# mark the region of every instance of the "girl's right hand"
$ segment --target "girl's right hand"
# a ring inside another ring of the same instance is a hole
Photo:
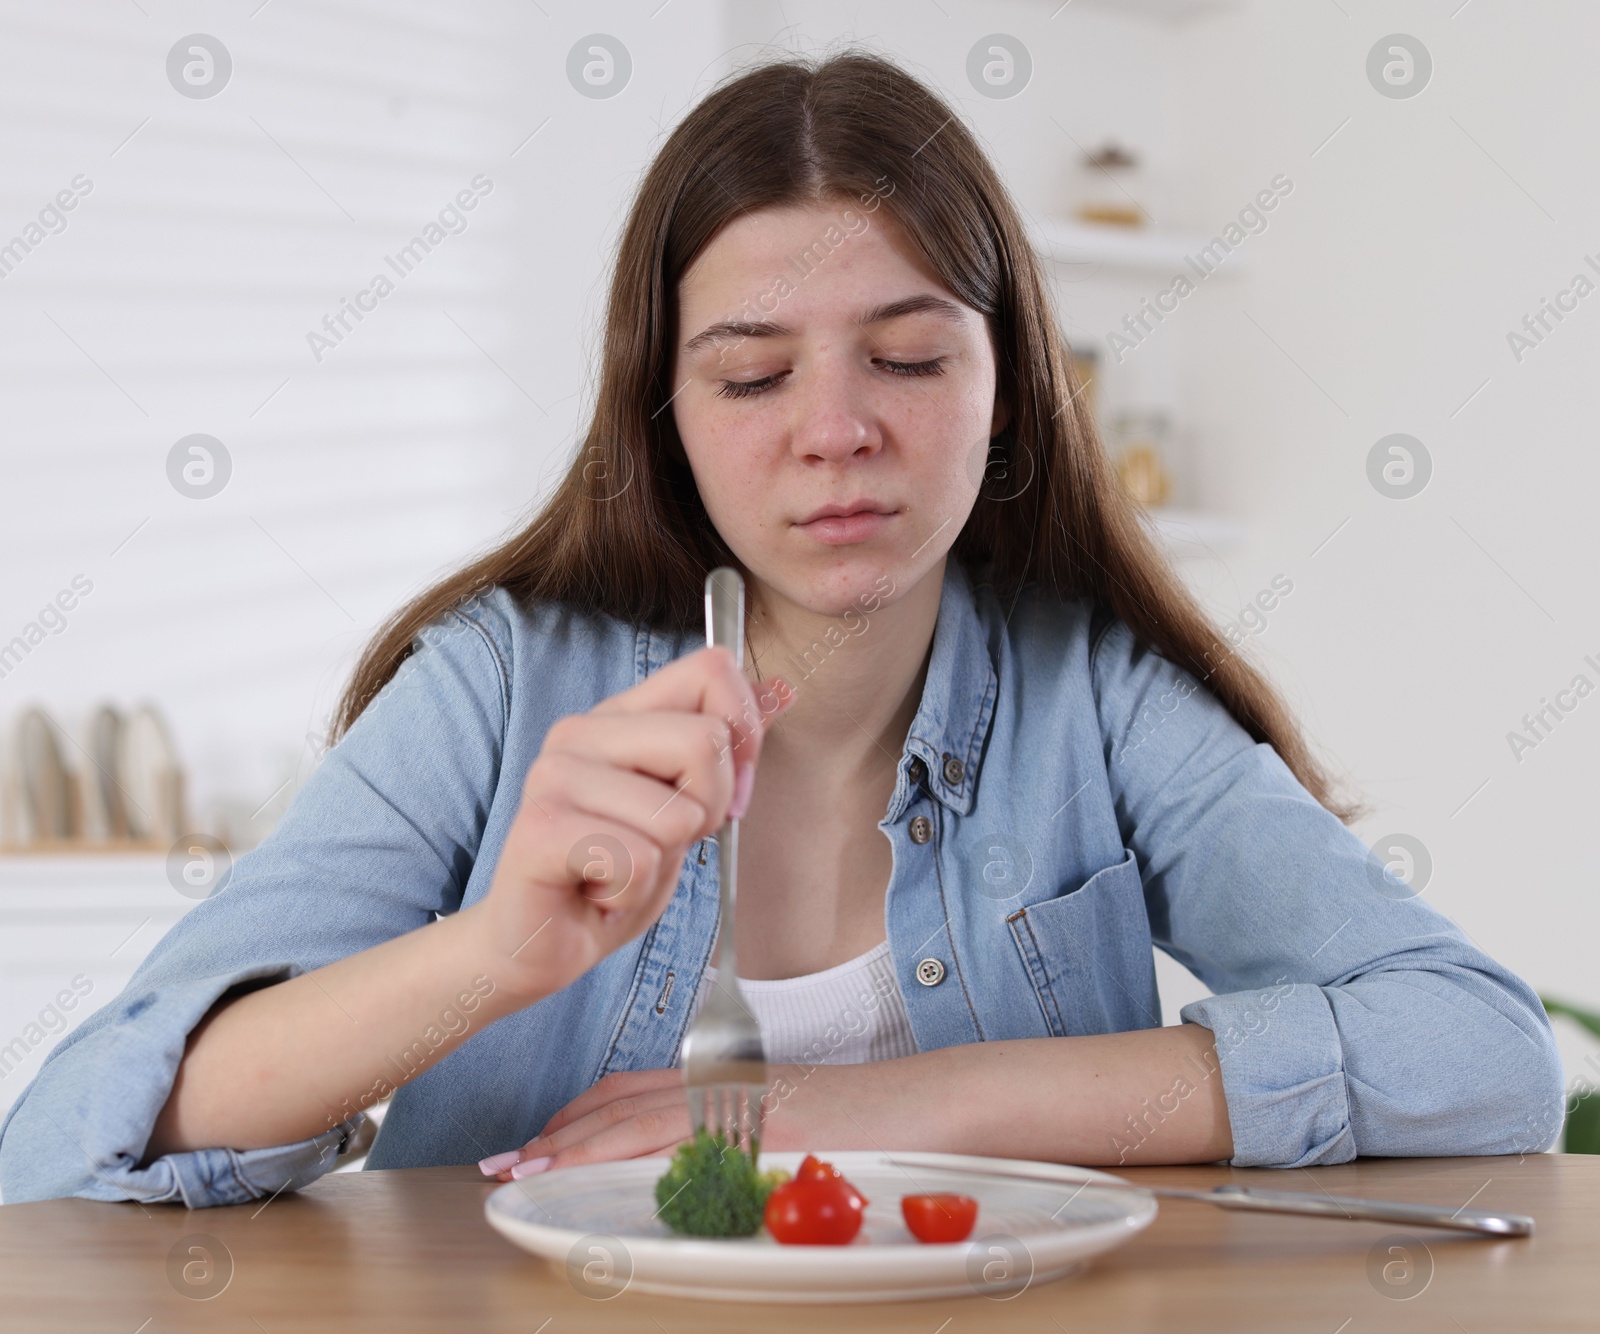
[[[747,807],[765,728],[795,698],[792,688],[779,676],[752,688],[725,648],[705,648],[680,659],[583,714],[561,718],[550,729],[524,783],[522,802],[509,830],[487,896],[476,908],[485,943],[485,972],[529,1004],[564,987],[655,920],[673,895],[688,848]]]

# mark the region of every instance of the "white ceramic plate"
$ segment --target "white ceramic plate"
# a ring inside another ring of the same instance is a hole
[[[869,1200],[862,1231],[850,1246],[782,1246],[763,1230],[751,1238],[711,1240],[677,1236],[655,1217],[654,1184],[667,1168],[668,1158],[640,1159],[563,1169],[502,1186],[487,1198],[485,1209],[489,1223],[512,1242],[545,1259],[583,1294],[602,1299],[630,1290],[689,1298],[773,1302],[848,1302],[910,1300],[979,1294],[1001,1298],[1070,1273],[1090,1257],[1128,1241],[1157,1216],[1155,1198],[1126,1191],[1098,1191],[1083,1182],[1116,1179],[1089,1169],[1030,1162],[1028,1168],[1057,1177],[1061,1184],[1001,1180],[976,1171],[994,1159],[933,1154],[951,1171],[926,1172],[892,1167],[881,1152],[819,1152],[817,1156],[836,1165]],[[901,1195],[924,1192],[962,1193],[979,1200],[979,1215],[971,1239],[951,1244],[921,1244],[907,1231],[900,1213]],[[802,1153],[762,1153],[761,1167],[795,1170]]]
[[[124,795],[117,782],[117,767],[124,722],[120,713],[111,703],[103,703],[93,713],[89,720],[87,753],[91,762],[84,768],[85,836],[98,841],[128,837],[129,829]]]
[[[173,839],[181,833],[174,828],[175,816],[172,788],[176,757],[164,719],[154,706],[146,704],[138,707],[129,715],[119,733],[116,776],[124,797],[127,821],[131,833],[138,838]]]
[[[19,718],[16,735],[17,763],[28,824],[33,839],[67,839],[75,833],[71,784],[56,724],[41,708],[29,708]]]

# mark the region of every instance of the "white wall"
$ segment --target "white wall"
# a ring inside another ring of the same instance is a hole
[[[1206,162],[1207,209],[1226,219],[1265,175],[1284,170],[1299,184],[1257,246],[1249,287],[1206,290],[1194,312],[1202,353],[1192,384],[1218,498],[1247,515],[1251,539],[1213,588],[1219,610],[1236,607],[1278,572],[1297,587],[1258,643],[1319,740],[1376,803],[1363,836],[1407,832],[1423,841],[1435,864],[1426,897],[1546,994],[1600,1004],[1595,957],[1600,856],[1590,839],[1599,789],[1600,695],[1579,706],[1537,750],[1515,758],[1506,734],[1581,671],[1599,687],[1600,623],[1593,511],[1600,470],[1593,444],[1593,368],[1600,345],[1600,294],[1589,298],[1518,364],[1505,338],[1544,297],[1554,297],[1600,248],[1600,179],[1585,166],[1600,99],[1587,56],[1600,36],[1600,13],[1584,4],[1342,3],[1342,7],[1261,5],[1195,29],[1177,73],[1186,149]],[[1435,60],[1431,84],[1411,100],[1378,97],[1364,75],[1365,53],[1379,38],[1398,31],[1418,36]],[[1384,498],[1367,482],[1366,456],[1377,439],[1398,431],[1421,439],[1435,463],[1428,487],[1409,501]],[[1562,1028],[1569,1063],[1594,1048]]]
[[[504,531],[536,496],[571,445],[589,374],[587,333],[603,298],[605,258],[642,163],[688,102],[716,50],[715,10],[687,0],[653,22],[624,5],[376,3],[256,4],[69,4],[1,6],[0,240],[23,228],[79,173],[91,184],[66,221],[0,281],[0,375],[6,414],[0,441],[0,643],[19,633],[76,574],[94,585],[61,630],[0,679],[0,723],[39,700],[70,729],[102,694],[126,704],[149,695],[167,710],[193,778],[196,824],[215,819],[217,802],[269,824],[312,762],[329,710],[362,642],[407,595]],[[568,48],[596,27],[621,32],[638,57],[628,87],[612,100],[580,97],[564,73]],[[195,31],[217,36],[233,56],[232,78],[213,98],[182,97],[166,79],[168,49]],[[168,450],[191,432],[215,436],[230,453],[233,474],[221,493],[200,501],[177,493],[165,473]],[[490,182],[466,222],[401,279],[385,263],[476,178]],[[379,272],[396,286],[319,363],[306,335]]]

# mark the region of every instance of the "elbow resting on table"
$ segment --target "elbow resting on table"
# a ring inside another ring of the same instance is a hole
[[[1397,1048],[1380,1059],[1351,1059],[1346,1065],[1356,1152],[1372,1156],[1519,1155],[1549,1150],[1562,1130],[1565,1096],[1562,1065],[1552,1028],[1536,995],[1518,979],[1454,969],[1388,975],[1384,985],[1402,988],[1410,1003],[1390,1040]],[[1368,990],[1358,983],[1348,989],[1356,1006],[1366,1009]],[[1345,1008],[1334,1002],[1341,1030],[1345,1027]]]

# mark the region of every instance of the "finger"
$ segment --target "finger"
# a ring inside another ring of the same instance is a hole
[[[635,686],[601,702],[591,712],[624,714],[660,711],[688,711],[708,714],[726,721],[735,732],[734,747],[740,760],[752,764],[758,759],[763,731],[762,716],[754,687],[735,662],[731,651],[719,646],[700,649],[670,663]]]
[[[738,747],[741,726],[718,726],[703,714],[662,712],[650,714],[610,715],[593,713],[562,718],[547,732],[542,758],[568,754],[618,769],[630,769],[671,783],[676,792],[693,795],[704,815],[703,820],[674,822],[683,842],[692,842],[717,828],[740,792],[741,775],[746,801],[755,757],[746,754],[735,772],[730,772],[727,759]],[[551,787],[601,814],[632,818],[643,828],[643,815],[654,817],[672,795],[635,787],[638,802],[649,802],[650,810],[615,808],[598,776],[584,790],[588,798],[579,797],[553,765],[537,764],[528,773],[527,794],[538,802]],[[781,676],[758,683],[758,730],[762,732],[795,700],[795,692]]]
[[[755,712],[754,689],[735,661],[731,650],[721,647],[706,647],[688,653],[647,676],[637,684],[602,701],[592,711],[627,713],[663,711],[711,712],[720,715],[742,713],[747,705]]]
[[[546,755],[573,755],[622,770],[630,770],[667,783],[694,796],[707,813],[707,824],[694,835],[698,837],[719,825],[735,788],[735,775],[730,760],[734,740],[726,723],[703,714],[662,712],[636,715],[601,715],[593,713],[562,718],[547,731],[540,758],[531,766],[524,786],[525,794],[542,803],[562,795],[549,767],[541,763]]]
[[[542,1164],[535,1171],[643,1156],[664,1151],[691,1138],[692,1131],[686,1102],[680,1091],[660,1090],[653,1094],[615,1101],[548,1136],[541,1135],[523,1147],[521,1164]]]
[[[608,914],[635,913],[659,897],[652,892],[665,874],[675,885],[686,847],[667,847],[636,827],[554,802],[552,808],[538,811],[526,806],[519,810],[502,850],[501,863],[522,884],[521,892],[566,895],[577,889],[594,907],[606,909]]]
[[[710,813],[692,792],[693,775],[676,785],[580,755],[558,752],[542,761],[549,767],[539,782],[559,792],[571,808],[629,825],[666,847],[687,845],[711,830]]]
[[[676,1087],[658,1087],[612,1098],[558,1129],[538,1136],[525,1147],[526,1156],[558,1154],[608,1131],[624,1127],[641,1118],[666,1113],[681,1113],[685,1134],[689,1124],[688,1104],[681,1084]]]
[[[619,1097],[637,1096],[665,1089],[676,1089],[681,1096],[684,1087],[682,1071],[675,1067],[657,1070],[616,1072],[607,1075],[560,1109],[542,1128],[540,1136],[547,1136],[593,1111],[600,1106]]]

